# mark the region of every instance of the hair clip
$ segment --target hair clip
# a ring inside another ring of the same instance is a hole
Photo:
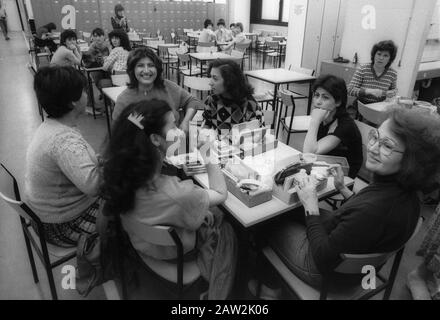
[[[141,123],[141,122],[144,118],[144,116],[140,114],[135,113],[131,113],[128,117],[127,119],[143,131],[144,127]]]

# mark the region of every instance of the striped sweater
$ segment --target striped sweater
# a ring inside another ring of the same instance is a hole
[[[348,87],[348,94],[356,97],[363,103],[372,103],[385,100],[387,93],[390,97],[396,95],[397,91],[396,87],[397,73],[394,69],[390,68],[386,69],[382,75],[377,76],[371,63],[360,66],[356,71]],[[366,94],[364,89],[378,89],[383,90],[383,94],[380,98]]]

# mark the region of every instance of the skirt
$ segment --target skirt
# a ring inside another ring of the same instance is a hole
[[[100,207],[101,199],[99,198],[91,205],[78,217],[71,221],[62,223],[42,223],[42,226],[45,233],[46,241],[54,245],[61,247],[75,247],[82,232],[92,234],[96,229],[96,218]],[[33,229],[37,230],[35,224]]]

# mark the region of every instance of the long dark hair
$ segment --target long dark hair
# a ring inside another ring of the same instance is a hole
[[[213,61],[210,65],[208,71],[209,75],[213,67],[220,70],[221,75],[224,81],[224,86],[225,90],[232,98],[235,102],[239,103],[243,101],[243,99],[247,97],[253,93],[253,87],[249,84],[240,67],[235,61],[226,59],[218,59]]]
[[[116,37],[120,39],[120,46],[124,48],[125,50],[130,51],[132,50],[130,43],[127,33],[125,31],[118,29],[111,31],[108,36],[108,37],[112,46],[112,48],[114,48],[112,43],[111,43],[111,39],[114,37]]]
[[[166,114],[172,111],[170,107],[166,102],[158,100],[152,100],[148,101],[143,101],[129,105],[118,118],[113,128],[112,137],[107,147],[104,158],[103,181],[101,188],[101,195],[106,201],[104,208],[104,215],[123,214],[133,209],[136,191],[143,187],[148,188],[148,184],[154,176],[161,164],[161,157],[160,152],[150,139],[150,134],[164,135],[163,129],[166,124]],[[144,117],[139,122],[145,129],[141,129],[128,119],[129,116],[135,114]]]
[[[326,90],[335,100],[335,102],[340,102],[340,106],[336,108],[336,113],[335,117],[338,118],[346,114],[347,96],[347,89],[345,81],[341,78],[331,75],[321,75],[315,82],[311,91],[315,92],[319,88]]]
[[[154,87],[159,88],[164,88],[164,81],[162,77],[163,69],[162,62],[160,58],[150,49],[145,47],[140,47],[130,52],[127,62],[127,73],[130,79],[129,88],[134,89],[138,88],[138,81],[135,75],[135,71],[136,65],[141,59],[146,58],[150,58],[154,64],[158,73],[154,82]]]
[[[436,182],[440,182],[440,116],[432,114],[424,110],[412,109],[408,109],[400,107],[396,107],[391,110],[388,118],[391,122],[390,129],[394,133],[402,140],[405,145],[405,151],[402,158],[401,167],[397,175],[398,180],[402,186],[408,189],[420,190],[426,187],[430,187]]]

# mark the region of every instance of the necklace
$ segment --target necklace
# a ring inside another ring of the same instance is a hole
[[[143,91],[144,95],[145,96],[146,96],[153,91],[154,87],[151,87],[151,89],[147,89]]]

